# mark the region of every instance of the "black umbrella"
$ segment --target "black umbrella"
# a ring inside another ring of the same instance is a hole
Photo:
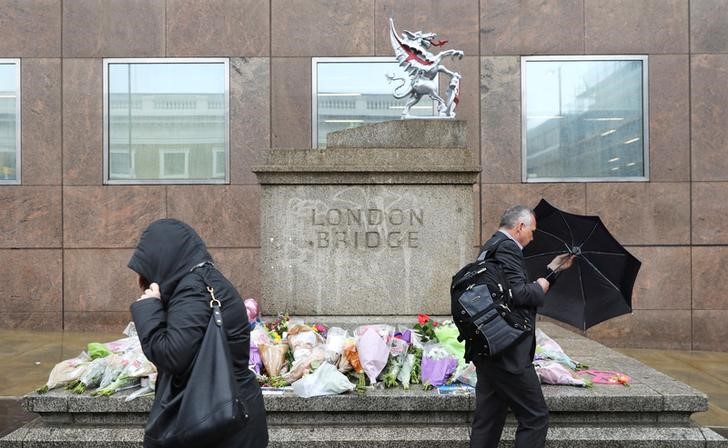
[[[531,278],[543,276],[550,261],[559,254],[569,253],[576,256],[572,267],[560,273],[558,279],[546,295],[545,305],[539,310],[541,314],[572,325],[583,330],[606,320],[632,311],[631,302],[632,291],[641,263],[620,244],[608,231],[598,216],[581,216],[561,211],[542,199],[534,210],[538,222],[533,241],[524,248],[524,255]]]

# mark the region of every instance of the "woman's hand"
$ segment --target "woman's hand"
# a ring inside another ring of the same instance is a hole
[[[161,299],[161,295],[159,287],[160,286],[156,283],[151,283],[148,289],[146,289],[142,295],[137,301],[141,301],[140,300],[152,298],[157,299]]]

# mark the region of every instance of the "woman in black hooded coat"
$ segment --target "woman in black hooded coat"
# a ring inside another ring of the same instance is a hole
[[[132,316],[146,357],[156,366],[158,371],[156,396],[150,415],[150,421],[163,409],[162,397],[169,396],[168,388],[175,388],[177,384],[185,384],[185,377],[198,352],[211,317],[210,296],[206,289],[206,281],[214,288],[215,296],[222,304],[223,325],[228,340],[235,378],[239,387],[239,395],[248,414],[247,422],[240,431],[215,444],[214,448],[255,448],[268,446],[268,434],[262,394],[254,373],[248,369],[250,330],[245,306],[234,286],[212,265],[212,259],[203,241],[189,225],[175,219],[161,219],[151,224],[143,233],[128,266],[139,275],[140,286],[147,289],[140,299],[131,305]],[[154,446],[145,433],[145,447]]]

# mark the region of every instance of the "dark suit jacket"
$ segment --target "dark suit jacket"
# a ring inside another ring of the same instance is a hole
[[[505,274],[509,282],[513,297],[511,305],[511,310],[521,318],[526,319],[532,324],[532,331],[524,338],[497,356],[483,359],[487,363],[512,373],[520,373],[532,365],[535,348],[535,321],[538,307],[543,305],[545,295],[540,285],[529,281],[523,254],[516,242],[511,240],[503,233],[498,231],[482,246],[481,252],[490,248],[500,241],[503,240],[494,253],[495,259],[501,263]]]

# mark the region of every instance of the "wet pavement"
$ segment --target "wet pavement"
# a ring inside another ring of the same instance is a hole
[[[0,434],[4,434],[12,427],[17,426],[31,417],[20,410],[11,397],[21,396],[43,385],[54,365],[62,360],[77,356],[89,342],[106,342],[125,337],[122,333],[45,332],[16,330],[0,330],[0,395]],[[673,377],[707,394],[709,398],[709,411],[696,414],[692,417],[699,425],[710,427],[728,436],[728,353],[621,348],[617,350]]]

